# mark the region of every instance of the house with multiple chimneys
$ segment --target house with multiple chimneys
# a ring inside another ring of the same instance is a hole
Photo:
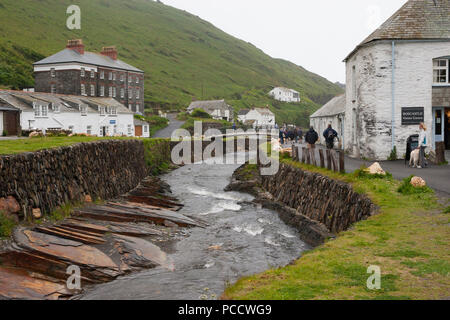
[[[238,120],[244,124],[251,125],[255,128],[265,128],[269,129],[275,127],[275,115],[270,109],[266,108],[254,108],[250,110],[245,109],[238,112]]]
[[[291,89],[283,87],[277,87],[275,88],[269,92],[269,96],[270,96],[276,100],[283,102],[293,103],[297,103],[301,101],[300,95],[298,91]]]
[[[144,72],[118,59],[118,53],[115,47],[106,47],[99,53],[85,51],[85,47],[81,39],[76,40],[69,40],[65,49],[53,55],[33,64],[34,68],[35,84],[35,91],[58,94],[75,95],[86,97],[107,97],[115,99],[133,112],[140,113],[144,113]]]
[[[427,127],[427,142],[433,150],[437,142],[444,142],[450,150],[450,0],[409,0],[406,4],[363,41],[345,58],[346,70],[346,87],[345,102],[340,98],[331,103],[335,108],[330,108],[330,104],[325,105],[323,110],[311,118],[312,125],[320,118],[327,120],[326,116],[336,119],[337,127],[343,127],[344,148],[347,153],[355,157],[383,160],[387,159],[395,146],[399,158],[405,154],[408,137],[419,134],[419,125],[422,121]],[[344,106],[344,116],[342,116],[342,106]]]
[[[196,109],[200,109],[208,113],[213,119],[220,120],[232,121],[234,117],[233,108],[224,101],[226,100],[211,100],[209,101],[193,101],[187,109],[187,113],[192,113]]]

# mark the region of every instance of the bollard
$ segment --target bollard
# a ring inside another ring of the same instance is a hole
[[[325,163],[323,149],[319,149],[320,165],[321,168],[325,168]]]

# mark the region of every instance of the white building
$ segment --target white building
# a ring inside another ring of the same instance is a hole
[[[233,121],[233,108],[226,103],[225,100],[211,100],[209,101],[195,101],[191,103],[187,110],[191,114],[195,109],[199,109],[203,110],[209,114],[213,119],[220,120]]]
[[[35,93],[19,91],[0,90],[0,107],[7,107],[16,111],[18,121],[22,130],[39,130],[43,131],[52,130],[69,130],[77,134],[84,133],[99,136],[134,136],[134,113],[112,98],[85,97],[66,95],[60,95],[45,93]]]
[[[238,120],[245,124],[250,124],[254,126],[252,127],[259,128],[271,128],[275,126],[275,114],[267,108],[255,108],[251,110],[241,110],[238,115]]]
[[[400,158],[405,154],[407,137],[418,133],[418,123],[423,122],[427,125],[429,146],[434,147],[436,141],[445,141],[450,148],[450,79],[449,75],[450,55],[450,0],[410,0],[380,27],[352,51],[345,60],[346,66],[346,95],[344,127],[344,148],[351,156],[382,160],[387,159],[393,148],[397,147],[397,154]]]
[[[334,130],[336,130],[339,136],[341,144],[345,142],[343,137],[343,133],[345,130],[345,118],[346,102],[346,98],[345,94],[343,94],[335,97],[322,107],[310,116],[310,125],[318,132],[320,141],[321,143],[325,144],[325,140],[322,134],[328,127],[331,124]]]
[[[297,103],[301,101],[299,92],[296,91],[292,89],[281,87],[277,87],[275,88],[269,92],[269,95],[273,98],[279,101],[293,103]]]

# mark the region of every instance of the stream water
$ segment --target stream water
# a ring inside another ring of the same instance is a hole
[[[186,229],[186,236],[177,241],[169,252],[169,257],[173,263],[175,270],[171,271],[161,268],[157,268],[126,276],[109,283],[97,286],[85,294],[82,299],[214,299],[220,297],[228,282],[232,283],[241,277],[261,272],[273,267],[285,266],[310,247],[301,240],[296,230],[284,224],[279,218],[276,212],[259,207],[252,203],[252,196],[243,193],[223,191],[230,181],[232,175],[239,165],[211,165],[207,163],[184,166],[162,177],[171,187],[174,196],[180,200],[185,206],[180,212],[187,215],[200,218],[210,225],[205,228]]]

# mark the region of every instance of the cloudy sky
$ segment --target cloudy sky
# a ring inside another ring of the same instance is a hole
[[[342,61],[354,48],[358,44],[403,5],[408,0],[232,0],[161,0],[166,4],[185,10],[200,17],[233,36],[252,43],[273,57],[287,59],[327,78],[332,81],[345,82],[344,65]]]

